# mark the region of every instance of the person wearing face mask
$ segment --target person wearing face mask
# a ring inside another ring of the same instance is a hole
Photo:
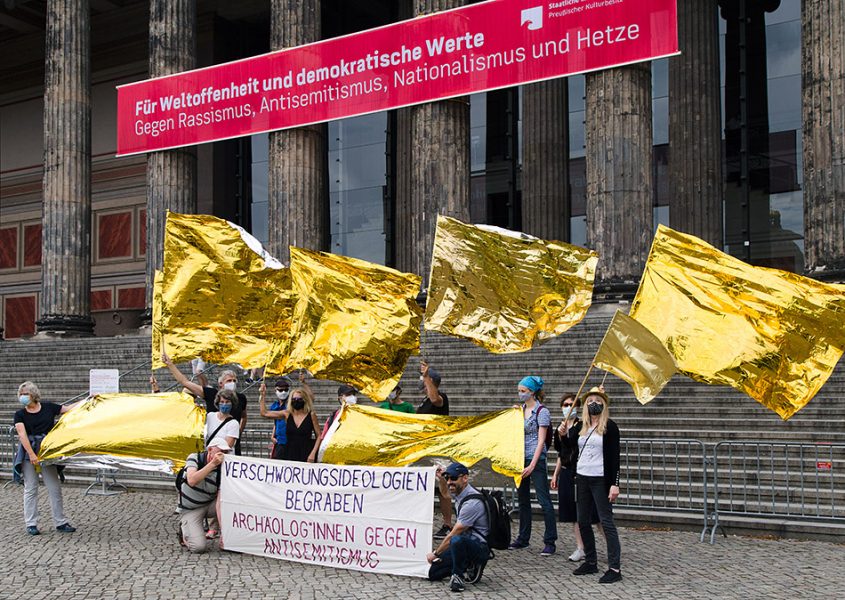
[[[227,389],[236,394],[237,401],[232,405],[231,416],[238,422],[240,434],[244,431],[247,423],[247,399],[245,395],[237,392],[237,376],[233,370],[223,370],[218,377],[218,388],[203,386],[190,380],[175,366],[166,353],[162,353],[161,358],[175,380],[192,394],[204,400],[207,412],[212,412],[216,410],[215,401],[219,390]],[[234,455],[241,455],[240,436],[237,437],[234,449]]]
[[[285,460],[300,462],[316,462],[316,457],[322,437],[316,415],[313,410],[314,398],[309,386],[297,386],[290,390],[288,398],[289,404],[287,410],[270,410],[266,408],[265,392],[266,388],[263,383],[259,390],[259,407],[262,416],[270,418],[283,419],[286,425],[286,435]]]
[[[271,459],[285,459],[284,452],[287,440],[286,433],[286,421],[283,419],[275,419],[274,424],[274,432],[272,440],[273,444],[270,456]],[[268,408],[272,411],[287,409],[290,384],[288,378],[281,378],[276,381],[275,386],[275,399]],[[263,383],[259,389],[260,395],[262,387],[266,390]]]
[[[346,404],[352,405],[357,404],[357,390],[352,386],[345,384],[338,386],[337,399],[340,406],[332,412],[332,413],[326,420],[322,429],[321,438],[325,438],[328,431],[334,421],[342,406]]]
[[[226,389],[222,389],[217,394],[215,400],[215,411],[207,413],[205,429],[205,446],[217,441],[224,441],[232,448],[240,434],[238,423],[231,414],[234,405],[237,401],[237,397],[233,391]]]
[[[518,489],[519,521],[519,532],[516,539],[510,545],[511,549],[526,548],[529,544],[532,526],[532,517],[530,487],[533,482],[537,498],[544,515],[544,546],[540,556],[552,556],[556,550],[557,530],[554,512],[549,490],[546,457],[546,437],[551,424],[551,416],[548,410],[542,403],[544,380],[537,376],[526,376],[519,382],[517,389],[524,418],[525,450],[525,466],[522,476],[522,481]]]
[[[414,405],[401,399],[401,394],[402,390],[400,386],[396,386],[390,393],[387,400],[378,404],[377,407],[382,409],[412,414],[416,412]]]
[[[609,417],[609,399],[601,387],[592,389],[582,398],[582,404],[585,408],[584,418],[580,428],[571,427],[564,443],[578,451],[575,455],[576,467],[577,513],[579,526],[584,545],[585,555],[584,563],[574,571],[573,575],[585,575],[598,573],[595,539],[590,522],[591,511],[593,503],[598,512],[606,542],[609,567],[598,583],[613,583],[622,580],[620,563],[621,551],[617,529],[613,520],[612,504],[619,495],[620,447],[620,435],[618,426]]]
[[[72,533],[77,530],[70,523],[63,511],[63,502],[57,466],[40,464],[38,454],[42,440],[53,427],[56,417],[77,407],[82,401],[69,405],[62,405],[50,402],[42,402],[39,389],[32,381],[26,381],[19,386],[18,399],[22,407],[14,413],[14,425],[20,442],[14,461],[15,472],[22,473],[24,484],[24,496],[23,500],[25,524],[27,533],[34,536],[40,534],[37,524],[39,514],[38,509],[38,472],[40,472],[49,496],[53,521],[57,531],[65,533]]]

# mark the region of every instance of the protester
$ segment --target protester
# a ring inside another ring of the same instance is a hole
[[[219,439],[208,444],[206,452],[190,454],[186,461],[185,475],[180,488],[180,521],[179,540],[181,545],[185,546],[193,553],[201,553],[207,550],[209,537],[204,530],[203,521],[207,518],[210,523],[217,520],[217,504],[221,473],[220,466],[224,459],[224,455],[232,449],[225,441]]]
[[[285,459],[290,461],[305,462],[316,462],[316,458],[322,436],[320,431],[317,417],[313,409],[314,400],[312,392],[308,386],[293,387],[289,394],[289,408],[285,410],[267,410],[266,405],[266,387],[263,383],[259,390],[259,402],[260,412],[263,417],[279,419],[284,419],[286,423],[286,436]]]
[[[450,494],[454,497],[457,509],[457,517],[455,525],[433,552],[427,554],[427,560],[432,565],[429,571],[429,580],[438,582],[451,574],[450,589],[454,592],[464,591],[466,581],[474,584],[480,581],[484,568],[491,554],[486,539],[489,533],[490,523],[485,503],[482,499],[471,497],[479,492],[469,484],[468,469],[461,463],[453,462],[443,472]]]
[[[274,432],[272,438],[272,447],[270,455],[270,459],[285,459],[284,452],[286,444],[286,421],[283,419],[275,419],[274,424]],[[272,411],[283,410],[287,409],[288,400],[290,385],[290,381],[286,378],[281,378],[276,380],[275,385],[275,392],[276,400],[272,402],[269,408]]]
[[[426,394],[416,411],[417,414],[424,414],[449,415],[449,400],[447,395],[439,390],[441,375],[424,360],[420,364],[420,381],[419,390]],[[443,520],[443,526],[434,534],[435,538],[445,537],[452,528],[452,509],[446,482],[442,479],[440,469],[437,473],[438,486],[435,491],[439,498],[440,509]]]
[[[397,385],[389,394],[387,400],[377,404],[377,408],[405,413],[414,414],[416,411],[414,405],[401,399],[402,388]]]
[[[551,426],[551,417],[549,411],[542,403],[544,396],[543,388],[544,380],[537,376],[526,376],[519,383],[517,389],[524,417],[524,448],[525,468],[522,474],[522,480],[518,490],[519,518],[519,532],[517,538],[510,545],[511,549],[526,548],[529,544],[532,526],[530,487],[533,482],[538,502],[543,512],[545,528],[544,535],[544,546],[540,556],[550,556],[556,552],[557,531],[553,505],[550,497],[546,457],[547,450],[545,441],[547,432]]]
[[[337,399],[340,406],[332,412],[332,414],[326,419],[320,437],[325,438],[329,429],[334,421],[341,408],[345,405],[352,405],[357,404],[357,390],[352,386],[345,384],[338,386]]]
[[[620,447],[620,435],[618,427],[609,417],[609,398],[601,388],[592,388],[581,401],[587,412],[579,430],[572,427],[564,441],[570,448],[577,448],[576,463],[577,513],[579,526],[584,545],[585,561],[572,574],[579,575],[598,573],[595,539],[590,522],[592,503],[596,506],[606,541],[609,567],[598,583],[613,583],[622,580],[620,563],[621,551],[617,530],[613,520],[612,504],[619,495]]]
[[[231,415],[239,424],[240,434],[244,431],[247,421],[247,400],[245,395],[237,392],[237,376],[233,370],[223,370],[218,377],[218,389],[201,385],[191,381],[175,366],[166,353],[162,353],[162,360],[176,381],[194,395],[204,399],[207,412],[212,412],[216,410],[215,405],[218,390],[228,389],[236,393],[238,402],[234,403],[232,407]],[[240,435],[238,436],[234,450],[234,454],[241,455]]]
[[[238,403],[237,397],[233,391],[226,389],[222,389],[217,393],[214,406],[215,411],[206,413],[205,440],[206,446],[221,440],[225,441],[230,447],[234,446],[240,435],[238,423],[231,415],[234,404]]]
[[[26,381],[19,386],[18,399],[22,407],[14,413],[14,424],[19,440],[19,445],[15,456],[13,468],[17,472],[22,474],[24,482],[24,494],[23,501],[25,525],[27,533],[34,536],[40,534],[37,524],[39,515],[38,506],[38,472],[40,472],[49,496],[52,518],[57,531],[65,533],[72,533],[76,531],[63,512],[63,502],[57,466],[41,464],[38,455],[43,439],[54,426],[56,416],[63,414],[76,407],[81,401],[68,406],[50,402],[42,402],[39,388],[32,381]]]
[[[573,562],[584,560],[585,553],[578,523],[575,496],[575,477],[574,473],[575,457],[571,449],[562,443],[572,428],[578,430],[581,426],[581,422],[577,417],[576,395],[572,393],[565,393],[561,399],[561,406],[563,417],[561,424],[554,430],[553,445],[558,454],[554,474],[551,480],[551,490],[558,490],[559,509],[558,516],[560,523],[571,523],[576,544],[576,548],[567,559]],[[593,504],[591,522],[595,524],[599,523],[598,515]]]

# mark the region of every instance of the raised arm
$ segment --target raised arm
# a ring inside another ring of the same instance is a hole
[[[196,396],[200,397],[204,397],[204,389],[198,384],[189,380],[174,364],[166,353],[163,352],[161,356],[162,361],[177,382]]]
[[[271,419],[287,419],[289,412],[286,410],[268,410],[266,407],[266,384],[262,382],[259,388],[259,402],[260,416]]]

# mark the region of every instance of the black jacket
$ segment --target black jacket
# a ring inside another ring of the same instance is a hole
[[[612,419],[608,419],[607,428],[602,440],[603,444],[603,451],[604,473],[605,486],[608,491],[612,485],[619,486],[620,455],[620,435],[619,428]],[[576,428],[574,427],[569,430],[567,437],[561,440],[563,448],[568,448],[575,460],[575,471],[577,474],[577,461],[579,452],[578,441],[580,431],[580,427]]]

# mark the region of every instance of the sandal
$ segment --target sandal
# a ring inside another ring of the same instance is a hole
[[[219,531],[218,531],[214,529],[209,529],[206,533],[206,539],[215,539],[219,537]]]

